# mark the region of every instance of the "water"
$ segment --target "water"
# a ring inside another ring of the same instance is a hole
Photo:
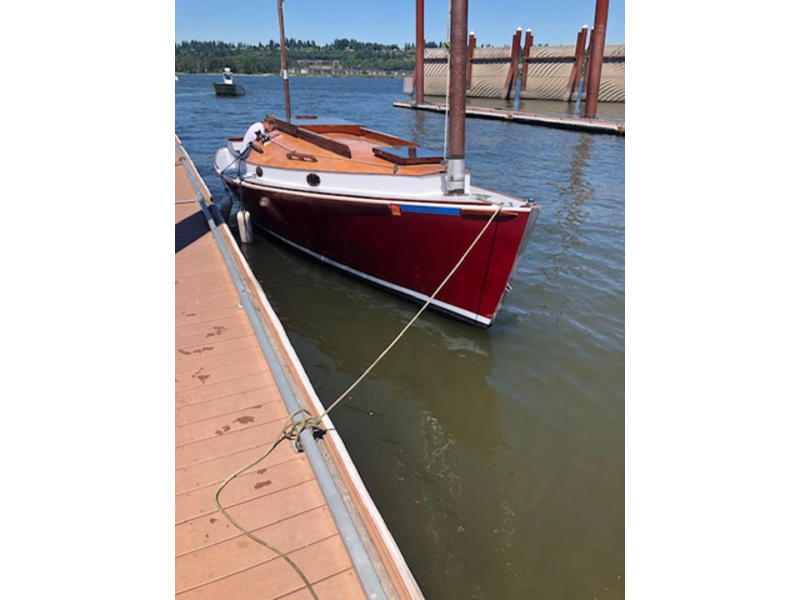
[[[332,415],[362,477],[428,599],[496,598],[622,598],[624,586],[624,138],[481,120],[467,120],[467,165],[480,185],[536,199],[543,209],[498,317],[490,330],[481,330],[433,313],[425,314],[387,358]],[[272,242],[259,238],[245,253],[280,318],[323,403],[330,403],[364,368],[414,313],[417,306],[354,280]],[[211,85],[219,76],[181,75],[176,87],[176,130],[217,200],[225,196],[209,157],[228,135],[242,135],[249,125],[269,112],[283,116],[281,79],[274,77],[239,77],[249,90],[245,97],[216,98]],[[441,149],[444,116],[391,107],[392,100],[403,99],[401,79],[296,78],[291,81],[293,112],[334,115]]]

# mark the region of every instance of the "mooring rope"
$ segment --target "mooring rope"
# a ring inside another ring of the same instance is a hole
[[[218,489],[214,499],[218,510],[238,529],[250,539],[270,550],[289,563],[301,579],[315,600],[319,600],[311,584],[303,572],[293,560],[284,552],[268,543],[237,522],[225,509],[218,498],[227,485],[245,471],[253,467],[268,457],[284,439],[294,440],[298,445],[300,432],[307,428],[313,428],[317,426],[309,422],[313,417],[303,408],[291,414],[278,436],[268,451],[250,463],[230,475]],[[310,416],[295,422],[296,417],[303,413]]]
[[[502,209],[502,204],[498,204],[497,208],[457,262],[424,304],[387,346],[362,373],[323,413],[316,417],[303,408],[292,413],[269,450],[265,453],[228,477],[218,489],[215,495],[215,503],[219,511],[238,529],[250,539],[267,548],[289,563],[302,580],[314,599],[319,600],[311,584],[300,568],[291,559],[286,553],[268,543],[237,522],[222,506],[219,497],[228,484],[242,473],[255,466],[268,457],[284,439],[294,440],[297,448],[301,452],[300,435],[305,429],[323,432],[321,421],[345,398],[350,394],[390,351],[424,312],[455,273]],[[300,419],[294,420],[302,414],[307,415]]]
[[[498,207],[458,261],[433,293],[414,316],[369,366],[365,370],[318,418],[320,420],[331,412],[335,406],[345,398],[373,369],[402,337],[427,308],[454,274],[480,239],[502,209],[502,203]]]

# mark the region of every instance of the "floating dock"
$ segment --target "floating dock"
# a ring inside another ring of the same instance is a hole
[[[567,115],[553,115],[516,111],[506,109],[472,106],[466,105],[466,117],[502,120],[528,124],[598,133],[618,135],[624,135],[625,131],[624,122],[615,120],[590,119]],[[425,103],[417,104],[405,101],[395,101],[392,106],[396,107],[445,113],[446,108],[444,104],[436,103]]]
[[[216,211],[206,185],[176,135],[175,162],[175,510],[175,598],[274,599],[313,598],[298,573],[284,558],[249,538],[220,513],[215,504],[215,493],[229,476],[268,451],[289,417],[299,407],[319,416],[324,410],[278,319],[228,229]],[[327,432],[318,440],[308,429],[300,436],[304,452],[298,452],[291,441],[283,440],[269,456],[231,481],[220,495],[220,502],[239,524],[285,554],[301,569],[318,598],[421,599],[422,595],[395,542],[363,484],[340,438],[326,415],[321,422]]]

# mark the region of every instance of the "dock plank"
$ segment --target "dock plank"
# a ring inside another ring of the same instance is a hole
[[[225,575],[262,564],[274,560],[281,560],[277,555],[241,534],[198,553],[193,552],[176,559],[177,570],[176,585],[176,592],[188,591],[203,584],[217,580]],[[326,537],[336,534],[336,530],[326,506],[318,506],[308,511],[254,531],[256,535],[262,539],[269,540],[279,538],[283,540],[285,545],[283,551],[291,553],[314,542],[317,532]],[[196,562],[203,566],[197,569],[184,569],[179,567]]]
[[[183,600],[215,598],[229,600],[251,600],[255,598],[277,598],[303,588],[303,584],[296,572],[284,569],[285,561],[271,560],[211,582],[200,588],[195,588],[180,594],[175,595]],[[339,536],[335,535],[319,542],[304,547],[289,555],[312,583],[351,569],[348,557]],[[359,590],[362,598],[364,593]]]
[[[226,455],[216,456],[209,460],[177,468],[175,487],[178,495],[221,481],[239,468],[253,461],[270,448],[272,444],[267,442]],[[268,459],[270,462],[266,466],[273,465],[296,458],[297,454],[289,446],[279,445]],[[264,468],[264,464],[260,463],[257,468]]]
[[[269,387],[260,387],[255,389],[231,395],[213,399],[193,405],[185,405],[176,407],[176,427],[228,414],[234,413],[249,407],[256,407],[264,403],[264,398],[268,391]]]

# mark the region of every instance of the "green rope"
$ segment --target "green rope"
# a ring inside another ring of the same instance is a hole
[[[284,439],[299,441],[299,434],[306,428],[313,427],[312,422],[316,420],[305,409],[299,409],[290,416],[279,435],[269,450],[258,458],[229,476],[218,489],[215,495],[215,503],[219,511],[238,529],[253,541],[267,548],[288,562],[297,573],[315,600],[319,600],[310,583],[302,571],[291,559],[286,553],[268,543],[238,523],[225,509],[220,503],[219,496],[228,484],[245,471],[255,466],[269,456]],[[298,421],[293,420],[301,413],[305,413],[310,416]]]

